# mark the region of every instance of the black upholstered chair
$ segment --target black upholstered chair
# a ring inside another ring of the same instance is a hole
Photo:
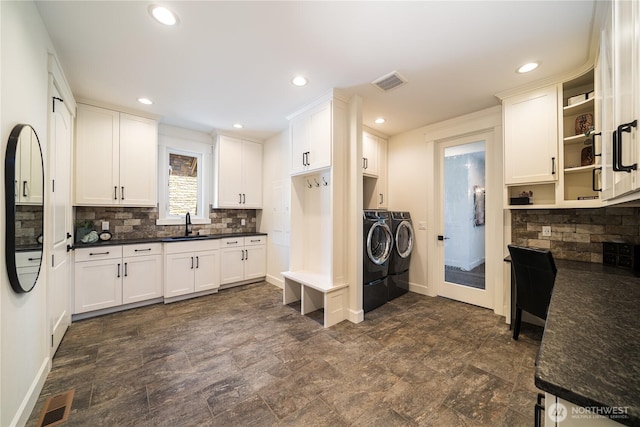
[[[511,258],[512,267],[514,271],[516,297],[515,298],[516,316],[512,339],[517,340],[519,335],[523,310],[528,312],[546,321],[549,303],[556,276],[557,270],[551,251],[547,250],[508,245]]]

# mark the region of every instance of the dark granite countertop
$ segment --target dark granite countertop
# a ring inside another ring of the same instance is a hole
[[[100,240],[93,243],[76,243],[72,249],[76,249],[94,247],[137,244],[154,243],[166,243],[190,241],[209,240],[239,237],[262,236],[266,236],[267,233],[256,232],[252,233],[235,233],[221,234],[199,235],[191,236],[187,237],[183,236],[146,238],[134,239],[123,239],[103,241]]]
[[[578,405],[585,407],[613,408],[626,412],[626,416],[612,418],[623,425],[640,426],[640,279],[631,271],[590,263],[555,260],[558,270],[542,340],[536,363],[535,383],[538,388]]]

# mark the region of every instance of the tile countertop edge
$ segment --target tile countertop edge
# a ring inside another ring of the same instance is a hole
[[[626,411],[627,418],[609,417],[614,421],[631,426],[640,426],[640,314],[637,303],[640,299],[640,280],[631,271],[614,269],[597,264],[556,260],[558,271],[542,341],[536,361],[535,384],[540,389],[580,406],[587,407],[613,408]]]
[[[257,232],[252,232],[250,233],[233,233],[209,235],[199,235],[192,237],[186,237],[182,239],[178,236],[156,237],[151,238],[129,239],[116,240],[100,241],[92,243],[77,243],[72,246],[73,250],[77,249],[106,246],[127,245],[137,244],[160,243],[172,243],[190,241],[197,241],[221,239],[227,238],[259,236],[267,236],[267,233]]]

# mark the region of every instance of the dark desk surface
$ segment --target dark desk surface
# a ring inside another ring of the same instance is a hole
[[[631,271],[590,263],[556,260],[558,270],[541,345],[536,362],[535,383],[537,387],[575,404],[587,407],[592,406],[627,409],[628,419],[616,418],[615,421],[632,426],[640,426],[640,279]]]

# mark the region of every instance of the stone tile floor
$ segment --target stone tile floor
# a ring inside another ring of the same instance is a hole
[[[217,294],[167,305],[159,304],[72,323],[53,361],[53,367],[27,426],[35,426],[46,397],[76,388],[68,426],[481,426],[531,426],[537,390],[534,385],[534,363],[542,332],[541,328],[523,326],[519,341],[513,341],[504,319],[487,310],[462,303],[409,293],[367,314],[362,324],[343,322],[326,330],[312,317],[300,315],[296,307],[282,305],[281,290],[269,284],[262,283],[225,290]]]

